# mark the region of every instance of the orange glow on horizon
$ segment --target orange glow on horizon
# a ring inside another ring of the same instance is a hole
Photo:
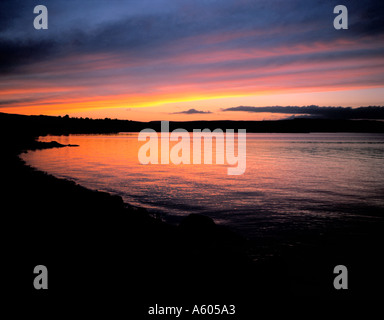
[[[141,114],[139,119],[156,120],[151,117],[172,114],[171,105],[198,102],[207,111],[216,112],[220,105],[214,105],[215,101],[231,100],[232,107],[239,105],[232,98],[243,100],[248,97],[253,97],[252,105],[259,106],[263,96],[278,97],[272,105],[288,103],[277,99],[280,94],[301,94],[321,92],[325,95],[330,92],[339,91],[342,97],[342,91],[383,88],[380,78],[384,71],[384,63],[381,56],[367,60],[352,57],[344,59],[314,61],[295,59],[286,63],[258,64],[259,59],[276,59],[294,56],[299,57],[315,53],[340,52],[353,49],[356,44],[353,40],[338,40],[331,43],[318,42],[314,45],[278,46],[270,50],[265,48],[239,49],[224,49],[214,48],[208,52],[185,52],[152,60],[139,57],[99,54],[84,54],[80,56],[69,56],[41,62],[26,67],[25,71],[27,75],[37,74],[37,77],[18,75],[10,76],[8,80],[0,85],[0,100],[9,101],[1,106],[0,112],[26,114],[36,114],[57,115],[86,113],[91,117],[101,114],[102,109],[109,115],[108,109],[114,109],[113,113],[120,118],[126,118],[125,109],[138,109],[158,106],[160,111],[148,113],[145,117]],[[240,37],[255,36],[255,31],[248,34],[237,33],[219,36],[208,35],[200,36],[201,44],[220,43]],[[129,70],[143,67],[149,70],[163,67],[169,65],[173,74],[162,74],[161,72],[135,73]],[[375,44],[363,40],[358,47],[365,49],[375,48]],[[191,120],[191,115],[177,114],[179,120]],[[304,105],[315,104],[322,105],[321,101],[307,100]],[[303,105],[297,98],[289,101],[290,105]],[[188,38],[176,46],[188,48]],[[193,116],[212,118],[212,113]],[[233,114],[222,115],[217,117],[232,119]]]
[[[172,94],[165,93],[150,96],[146,95],[124,95],[111,97],[103,96],[89,98],[85,97],[76,99],[67,99],[47,100],[42,104],[31,105],[27,107],[23,106],[18,107],[2,108],[0,112],[33,115],[39,114],[52,115],[61,115],[75,113],[87,112],[88,116],[92,117],[92,111],[97,115],[99,110],[116,109],[122,109],[121,117],[117,111],[117,117],[123,119],[127,117],[124,112],[127,108],[137,110],[144,110],[150,107],[157,107],[168,104],[183,103],[198,101],[211,101],[222,100],[228,98],[241,98],[267,95],[271,96],[285,94],[297,93],[298,88],[283,88],[265,89],[256,93],[251,90],[247,92],[243,89],[233,90],[234,94],[228,94],[221,92],[206,93],[205,95],[191,92]],[[299,90],[302,94],[306,93],[344,91],[353,89],[356,90],[372,88],[372,86],[362,86],[357,84],[349,86],[309,87],[304,86]],[[178,114],[177,117],[180,121],[186,121],[191,120],[190,115]],[[139,121],[146,121],[157,120],[152,118],[153,111],[144,118]],[[226,114],[225,118],[232,119],[234,115]],[[204,114],[202,116],[206,118],[211,116]],[[250,117],[248,116],[244,120]],[[380,86],[375,87],[380,88]]]

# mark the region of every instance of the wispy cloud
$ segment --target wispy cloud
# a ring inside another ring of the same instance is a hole
[[[348,107],[322,107],[314,105],[310,106],[269,106],[263,107],[241,106],[222,109],[222,111],[232,111],[256,113],[268,113],[289,114],[296,115],[293,117],[308,117],[317,118],[340,119],[384,119],[384,106],[374,106],[354,108]]]
[[[190,114],[188,115],[195,114],[210,114],[213,112],[209,111],[204,111],[198,110],[191,108],[193,109],[185,110],[187,111],[175,112],[171,113],[174,114]]]

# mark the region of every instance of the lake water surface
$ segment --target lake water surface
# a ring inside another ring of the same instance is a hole
[[[70,179],[88,188],[106,191],[123,197],[124,201],[163,214],[164,220],[175,221],[189,213],[201,213],[211,216],[215,221],[229,226],[250,237],[275,228],[287,227],[301,229],[320,225],[326,221],[348,221],[355,218],[364,219],[380,216],[384,209],[384,134],[326,133],[296,134],[247,133],[247,164],[245,174],[236,176],[227,175],[227,165],[184,165],[140,164],[138,160],[138,150],[145,142],[138,142],[138,133],[121,133],[109,135],[78,135],[41,137],[40,141],[57,141],[63,144],[76,144],[80,146],[31,151],[21,156],[31,166],[59,177]]]

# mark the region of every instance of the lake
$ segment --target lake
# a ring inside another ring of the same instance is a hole
[[[384,210],[384,134],[344,133],[277,134],[269,133],[247,133],[246,169],[244,174],[235,176],[227,175],[228,165],[162,164],[141,165],[138,159],[138,150],[145,142],[138,142],[138,133],[119,133],[121,134],[50,136],[40,137],[40,141],[56,141],[62,144],[76,144],[80,146],[29,151],[21,156],[29,165],[58,177],[73,180],[83,186],[120,195],[127,203],[146,208],[151,212],[158,213],[167,221],[172,223],[191,213],[200,213],[212,217],[217,223],[226,225],[250,238],[286,230],[320,230],[331,223],[344,223],[381,217]]]

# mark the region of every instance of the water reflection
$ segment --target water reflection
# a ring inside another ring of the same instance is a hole
[[[254,228],[261,219],[276,219],[279,223],[292,222],[294,218],[296,223],[309,216],[316,217],[338,218],[353,215],[382,212],[384,208],[384,169],[382,165],[384,157],[384,135],[378,134],[247,134],[247,169],[243,175],[235,176],[227,176],[227,164],[218,165],[213,161],[212,165],[161,164],[141,165],[138,160],[138,151],[143,142],[139,142],[136,133],[124,133],[112,135],[78,135],[41,137],[42,142],[55,140],[63,144],[79,144],[78,148],[67,148],[40,150],[26,153],[22,156],[30,165],[60,177],[70,178],[87,187],[114,193],[121,195],[126,202],[164,213],[170,217],[181,216],[191,213],[202,213],[212,216],[216,221],[232,225],[248,234],[260,232]]]

